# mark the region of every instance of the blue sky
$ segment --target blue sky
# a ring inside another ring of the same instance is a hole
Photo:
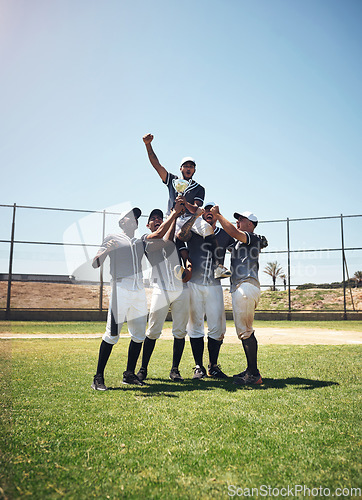
[[[145,214],[155,207],[166,208],[167,190],[149,164],[141,136],[148,132],[154,133],[154,149],[161,162],[169,170],[177,174],[181,157],[191,155],[197,160],[196,180],[206,187],[206,198],[219,203],[223,214],[230,219],[235,210],[251,210],[264,220],[362,213],[360,196],[362,144],[361,41],[362,2],[358,0],[258,0],[185,0],[126,1],[42,0],[0,0],[0,62],[2,70],[0,85],[0,162],[2,175],[0,203],[97,210],[128,202],[141,208]],[[284,245],[284,237],[277,233],[267,235],[277,249]],[[55,225],[45,218],[46,238],[56,238]],[[24,238],[35,225],[24,222]],[[355,235],[361,233],[359,220],[352,230]],[[308,235],[300,239],[307,245],[311,239]],[[3,230],[8,233],[7,215]]]

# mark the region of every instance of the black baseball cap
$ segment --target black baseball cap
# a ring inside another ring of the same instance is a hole
[[[142,212],[141,211],[138,207],[136,207],[131,210],[127,211],[123,211],[120,216],[119,223],[121,222],[123,218],[132,214],[137,221],[141,215]]]
[[[158,209],[159,208],[154,208],[156,209],[153,209],[149,215],[148,220],[149,223],[151,217],[155,215],[156,215],[160,216],[163,220],[164,216],[162,210]]]

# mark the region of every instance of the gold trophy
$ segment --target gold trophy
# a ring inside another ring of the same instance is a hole
[[[183,195],[190,183],[190,182],[184,179],[173,179],[173,181],[172,181],[174,189],[176,190],[178,194]]]

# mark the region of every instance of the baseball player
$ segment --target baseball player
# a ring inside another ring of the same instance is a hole
[[[146,379],[148,366],[156,341],[160,336],[169,309],[171,309],[172,317],[172,331],[174,339],[173,348],[173,359],[169,378],[174,381],[179,382],[184,381],[179,371],[179,367],[185,344],[186,328],[189,315],[189,291],[186,281],[191,275],[190,264],[186,261],[184,283],[175,277],[173,270],[180,263],[179,254],[173,241],[175,225],[175,220],[163,240],[151,240],[146,243],[146,255],[152,267],[151,280],[152,294],[147,333],[143,347],[142,364],[137,376],[142,381]],[[152,233],[159,228],[163,221],[163,211],[154,208],[149,217],[147,226]]]
[[[195,363],[193,378],[198,380],[206,376],[206,370],[203,364],[204,342],[204,318],[206,313],[208,331],[208,341],[209,363],[207,373],[209,377],[220,378],[227,378],[218,364],[218,357],[226,329],[226,323],[222,288],[220,280],[215,278],[212,268],[212,247],[199,235],[191,231],[190,223],[186,222],[184,226],[186,230],[187,246],[192,267],[192,275],[188,284],[190,291],[190,316],[187,328]],[[208,223],[214,230],[218,243],[218,258],[223,264],[226,249],[235,242],[222,228],[216,226],[216,219],[210,209],[215,205],[212,201],[205,204],[202,216],[204,221]]]
[[[257,364],[257,350],[258,344],[254,333],[253,322],[256,308],[260,298],[260,285],[258,277],[259,261],[259,252],[268,245],[266,238],[255,234],[254,230],[258,223],[257,217],[249,210],[241,213],[235,212],[236,227],[221,215],[218,206],[214,206],[211,211],[227,233],[236,240],[233,246],[231,256],[231,288],[233,315],[237,334],[243,345],[247,361],[247,368],[242,372],[233,376],[234,383],[241,385],[258,385],[263,383]]]
[[[197,208],[203,205],[205,194],[205,189],[192,178],[196,170],[196,163],[194,159],[190,157],[186,157],[181,160],[180,170],[183,179],[190,183],[182,195],[184,200],[185,212],[179,219],[176,226],[176,237],[180,233],[183,224],[195,214],[193,220],[192,231],[203,237],[211,246],[213,260],[215,267],[214,274],[217,279],[231,276],[231,272],[225,268],[218,258],[217,251],[218,244],[211,225],[206,223],[203,218],[196,215]],[[168,187],[169,195],[167,213],[168,215],[179,193],[175,189],[174,182],[179,177],[167,171],[160,163],[152,147],[152,142],[155,137],[151,134],[146,134],[143,138],[150,162],[160,177],[163,182]],[[183,240],[183,233],[181,237]]]
[[[104,240],[94,259],[92,264],[94,268],[99,267],[108,255],[110,260],[110,272],[112,279],[112,287],[106,327],[100,347],[96,374],[91,387],[96,390],[107,390],[104,381],[104,371],[113,347],[118,342],[121,329],[126,319],[131,338],[129,346],[127,367],[123,375],[123,383],[143,385],[134,372],[145,336],[147,320],[147,304],[143,281],[141,262],[144,255],[146,240],[158,239],[163,237],[172,223],[183,210],[183,204],[178,201],[167,220],[160,225],[153,233],[138,238],[134,237],[141,211],[138,207],[128,212],[122,213],[119,222],[121,233],[108,235]]]

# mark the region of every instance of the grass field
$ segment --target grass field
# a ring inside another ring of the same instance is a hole
[[[1,498],[8,498],[127,499],[190,499],[229,498],[234,491],[246,497],[248,487],[252,498],[282,498],[282,495],[264,496],[262,486],[278,489],[303,485],[309,488],[328,488],[332,495],[336,488],[361,488],[361,417],[360,394],[361,346],[262,346],[259,356],[264,385],[250,388],[235,386],[231,381],[191,380],[193,361],[188,344],[180,367],[186,381],[180,385],[167,380],[173,341],[159,340],[151,361],[148,385],[142,387],[124,386],[120,382],[126,361],[128,339],[121,339],[113,351],[106,370],[106,383],[113,389],[103,393],[92,391],[90,387],[98,355],[99,339],[36,339],[0,341],[2,358],[1,369]],[[237,344],[224,344],[219,359],[225,372],[231,375],[244,368],[241,346]]]
[[[34,334],[38,333],[57,334],[64,334],[77,333],[81,334],[94,333],[104,333],[105,322],[53,322],[39,321],[35,322],[31,321],[0,321],[0,333],[6,332],[13,333]],[[254,321],[254,325],[256,330],[263,327],[276,328],[310,328],[346,331],[362,332],[362,321],[275,321]],[[164,328],[172,328],[172,322],[165,322]],[[226,322],[228,327],[234,327],[234,322],[230,320]],[[127,325],[123,325],[122,332],[127,333]]]

